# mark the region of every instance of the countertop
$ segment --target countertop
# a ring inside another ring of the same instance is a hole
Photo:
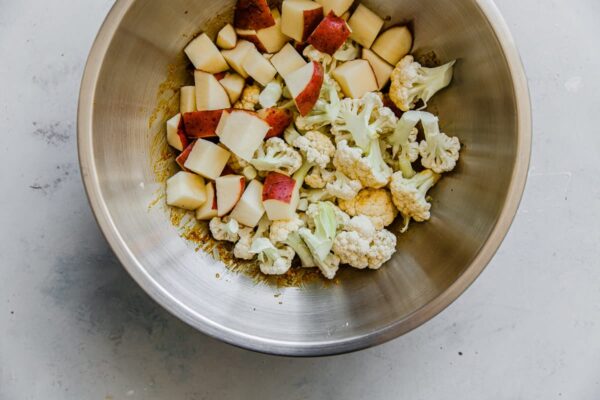
[[[600,7],[599,0],[497,0],[518,44],[529,77],[534,115],[534,148],[528,184],[518,216],[496,257],[471,288],[438,317],[403,337],[367,351],[321,359],[294,359],[269,356],[238,349],[199,334],[163,310],[136,285],[115,258],[96,225],[85,196],[78,169],[75,120],[79,85],[85,60],[97,30],[113,2],[105,0],[43,2],[38,0],[0,1],[0,181],[3,186],[0,197],[0,400],[136,399],[401,399],[563,399],[596,400],[600,398],[600,54],[598,50]]]

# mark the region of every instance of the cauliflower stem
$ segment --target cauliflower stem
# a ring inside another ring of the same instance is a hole
[[[419,144],[416,142],[418,131],[416,127],[420,120],[420,112],[408,111],[403,114],[399,121],[393,134],[387,137],[387,141],[392,145],[392,157],[397,160],[399,169],[401,170],[405,178],[412,178],[416,173],[411,164],[416,161],[419,155]]]
[[[318,203],[318,210],[314,218],[315,231],[313,232],[307,228],[301,228],[298,232],[301,238],[303,239],[311,253],[315,262],[325,277],[331,279],[334,277],[339,264],[337,257],[332,258],[331,251],[337,231],[337,224],[335,211],[331,204],[326,202]]]

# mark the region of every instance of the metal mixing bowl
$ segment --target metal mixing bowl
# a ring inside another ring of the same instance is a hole
[[[433,191],[433,211],[430,223],[413,225],[409,233],[400,238],[396,256],[378,272],[344,270],[337,285],[279,289],[255,282],[243,274],[227,273],[225,267],[206,254],[197,253],[182,239],[163,212],[147,211],[158,187],[149,161],[152,136],[148,121],[157,104],[156,94],[170,64],[185,62],[181,52],[193,33],[224,20],[233,7],[233,1],[154,0],[117,0],[101,29],[89,57],[81,89],[78,127],[80,162],[89,199],[100,226],[117,256],[136,281],[162,306],[200,331],[238,346],[267,353],[303,356],[341,353],[376,345],[401,335],[427,321],[455,300],[474,280],[491,259],[509,229],[525,185],[531,147],[531,118],[527,83],[514,42],[498,10],[490,0],[365,0],[366,5],[395,21],[414,21],[417,54],[423,54],[434,49],[441,61],[459,59],[453,86],[435,97],[431,108],[440,114],[443,129],[466,144],[457,170],[445,177]],[[183,84],[185,72],[181,69],[170,78]]]

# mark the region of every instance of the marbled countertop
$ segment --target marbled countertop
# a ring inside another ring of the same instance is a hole
[[[497,0],[522,52],[531,87],[534,116],[534,148],[529,180],[522,206],[507,238],[492,263],[468,291],[438,317],[405,336],[377,348],[342,356],[320,359],[277,358],[233,348],[194,331],[159,307],[135,284],[115,258],[98,229],[89,208],[78,171],[75,121],[79,84],[87,54],[99,26],[111,6],[112,0],[60,1],[0,0],[0,182],[3,186],[0,197],[0,400],[162,399],[391,399],[563,399],[596,400],[600,398],[600,135],[600,2],[596,0]]]

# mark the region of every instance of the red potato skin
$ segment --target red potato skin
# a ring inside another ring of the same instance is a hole
[[[250,29],[257,30],[267,28],[275,25],[276,23],[270,10],[267,0],[238,0],[235,10],[234,23],[235,28],[242,29]]]
[[[256,34],[257,33],[251,34],[240,33],[238,30],[237,32],[239,40],[245,40],[254,44],[259,52],[263,53],[267,53],[267,50]]]
[[[258,116],[270,125],[271,127],[265,138],[265,140],[275,137],[281,136],[288,127],[289,127],[293,120],[293,115],[291,111],[286,109],[276,108],[270,108],[268,109],[263,109],[258,112]]]
[[[221,80],[226,76],[227,72],[220,72],[215,74],[214,73],[214,77],[219,81]]]
[[[323,19],[323,7],[318,8],[304,11],[304,26],[302,42],[306,42],[307,40]]]
[[[294,100],[299,111],[302,116],[306,116],[311,111],[318,100],[320,95],[320,91],[324,80],[324,71],[323,67],[320,63],[313,61],[313,75],[309,83],[306,87]]]
[[[184,166],[184,165],[188,158],[196,142],[194,141],[193,141],[186,147],[184,149],[179,155],[180,156],[176,157],[176,162],[180,167],[183,171],[188,171]]]
[[[224,110],[216,110],[212,111],[197,111],[183,114],[183,121],[185,133],[188,138],[207,138],[216,137],[216,130]]]
[[[280,173],[274,172],[270,172],[267,176],[264,183],[262,197],[262,201],[273,200],[277,200],[289,204],[292,200],[294,188],[297,183],[292,178]]]
[[[350,35],[351,31],[345,20],[335,15],[335,14],[332,10],[320,23],[308,39],[308,43],[312,45],[318,50],[329,55],[333,55],[337,50],[341,48]]]
[[[185,133],[185,129],[183,121],[183,118],[180,118],[177,134],[182,144],[182,148],[185,150],[189,144],[189,141]]]

